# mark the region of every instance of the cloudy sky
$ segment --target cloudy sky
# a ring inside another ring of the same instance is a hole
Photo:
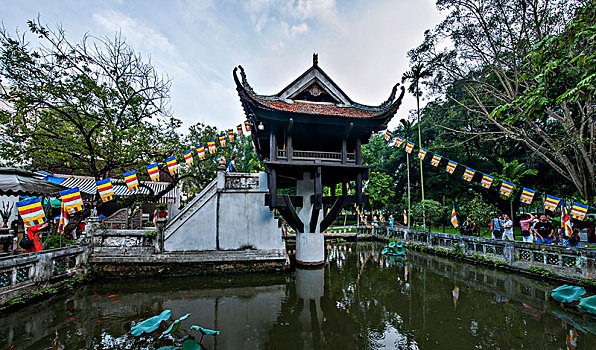
[[[407,51],[421,43],[424,31],[438,23],[442,18],[432,0],[227,0],[121,1],[22,1],[0,0],[0,19],[9,31],[26,30],[26,21],[40,15],[41,22],[51,26],[62,24],[71,40],[79,40],[85,32],[97,36],[111,36],[120,30],[132,46],[146,57],[150,57],[157,69],[172,78],[171,109],[188,126],[200,121],[227,129],[245,120],[236,92],[232,76],[232,69],[240,63],[245,69],[250,83],[258,93],[275,94],[312,65],[312,52],[319,53],[319,64],[354,101],[375,106],[387,98],[392,87],[408,68]],[[415,108],[415,99],[409,94],[390,126],[395,125],[399,119],[407,116],[409,109]]]

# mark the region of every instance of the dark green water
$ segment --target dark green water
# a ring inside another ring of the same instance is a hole
[[[0,318],[0,349],[46,349],[54,345],[67,349],[133,349],[142,348],[128,332],[133,322],[155,315],[166,309],[172,309],[172,318],[191,313],[181,328],[196,324],[222,331],[219,337],[203,339],[205,349],[367,349],[371,348],[438,349],[573,349],[570,334],[576,334],[577,349],[596,349],[596,322],[570,310],[565,310],[548,298],[548,292],[553,286],[511,274],[459,263],[409,251],[406,260],[387,259],[378,254],[383,245],[370,243],[328,245],[328,261],[325,268],[317,270],[295,270],[287,273],[239,275],[212,277],[108,280],[95,282],[72,291],[29,306]]]

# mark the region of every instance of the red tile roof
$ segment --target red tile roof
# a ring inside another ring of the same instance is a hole
[[[359,118],[363,118],[374,117],[375,115],[368,111],[359,108],[351,107],[339,107],[333,104],[319,103],[314,103],[295,101],[293,103],[289,103],[277,100],[269,100],[259,99],[259,102],[271,108],[282,111],[287,111],[291,112],[318,115],[326,115]]]

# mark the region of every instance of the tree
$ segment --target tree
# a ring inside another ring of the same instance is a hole
[[[440,9],[449,11],[447,18],[433,30],[426,32],[424,42],[409,53],[411,61],[424,63],[433,69],[433,78],[429,85],[435,93],[442,93],[469,112],[468,117],[482,123],[485,127],[478,129],[460,129],[455,131],[471,135],[490,133],[505,136],[520,143],[539,156],[563,177],[573,184],[586,201],[596,193],[594,139],[593,135],[592,88],[584,89],[583,85],[593,81],[590,71],[594,66],[591,62],[594,44],[589,29],[594,24],[592,15],[580,16],[595,6],[593,1],[544,0],[524,1],[480,0],[438,0],[437,5]],[[450,94],[458,85],[461,95]],[[579,8],[575,22],[570,21]],[[571,45],[564,44],[571,38]],[[575,101],[573,96],[582,97]]]
[[[369,195],[369,199],[370,203],[374,209],[381,209],[385,208],[388,203],[392,202],[395,195],[395,191],[392,177],[384,173],[378,172],[371,172],[369,178],[368,182],[366,187],[365,194]]]
[[[477,231],[480,236],[481,230],[487,232],[490,230],[489,227],[490,222],[494,214],[498,211],[495,206],[484,202],[480,196],[476,195],[472,200],[466,201],[461,206],[461,211],[471,218],[475,222],[477,227]]]
[[[433,200],[425,200],[424,203],[422,201],[415,204],[412,208],[412,212],[411,216],[414,223],[422,223],[423,221],[424,215],[426,215],[426,222],[428,225],[428,230],[430,231],[432,226],[438,226],[444,218],[445,212],[445,207],[438,202]]]
[[[182,123],[172,116],[168,108],[170,85],[169,79],[157,73],[153,66],[130,47],[119,34],[112,39],[86,36],[78,43],[69,42],[62,27],[52,32],[37,21],[28,21],[30,33],[36,36],[40,44],[36,49],[31,48],[24,35],[14,38],[4,28],[0,33],[0,99],[6,101],[12,108],[0,112],[2,132],[6,133],[7,140],[0,151],[0,157],[10,164],[25,165],[34,169],[56,170],[74,174],[92,175],[96,180],[112,176],[119,176],[126,171],[136,169],[140,177],[146,176],[145,166],[150,163],[163,160],[181,150],[180,135],[175,131]],[[176,186],[177,178],[170,187]]]
[[[417,115],[418,137],[418,146],[422,147],[421,125],[420,112],[420,105],[419,100],[421,95],[420,84],[424,78],[432,77],[432,73],[427,69],[426,70],[422,63],[418,62],[412,66],[411,70],[404,73],[402,77],[402,83],[406,81],[410,81],[410,85],[408,87],[408,92],[413,93],[416,98],[417,104]],[[422,204],[425,204],[424,185],[424,179],[422,163],[422,159],[419,159],[420,167],[421,189],[421,194]],[[425,214],[423,209],[423,227],[425,227]]]

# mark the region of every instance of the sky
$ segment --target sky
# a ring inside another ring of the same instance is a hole
[[[249,82],[258,94],[276,94],[311,66],[313,53],[318,53],[320,66],[354,102],[376,106],[387,99],[392,88],[409,68],[407,51],[422,43],[424,31],[433,27],[443,18],[432,0],[210,0],[132,1],[117,0],[69,1],[28,1],[0,0],[0,21],[10,32],[27,30],[26,21],[39,16],[41,22],[53,28],[61,24],[70,40],[79,41],[85,33],[101,37],[121,32],[131,46],[152,62],[158,71],[172,79],[170,107],[176,117],[183,121],[183,129],[198,122],[215,125],[221,129],[231,128],[245,120],[232,76],[232,69],[239,64],[245,68]],[[417,105],[412,94],[406,94],[402,105],[390,124],[392,128]]]

